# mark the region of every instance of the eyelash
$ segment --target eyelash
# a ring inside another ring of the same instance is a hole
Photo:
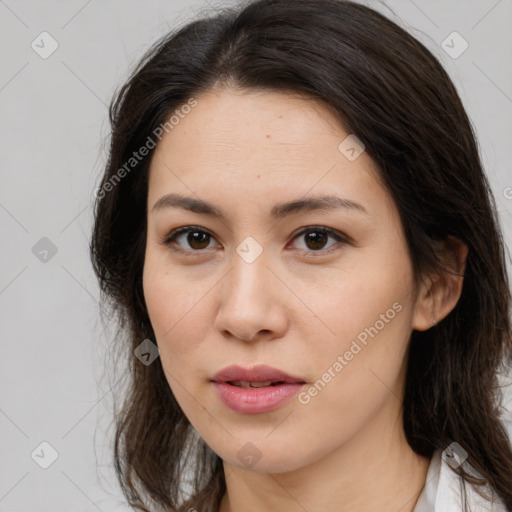
[[[213,235],[204,229],[197,226],[184,226],[176,229],[172,231],[159,242],[176,252],[181,253],[188,257],[194,257],[201,256],[201,253],[205,252],[209,249],[191,250],[179,248],[173,245],[177,237],[185,233],[196,232],[203,233],[213,238]],[[351,244],[348,237],[344,237],[339,233],[331,229],[324,226],[309,226],[293,236],[293,240],[310,232],[317,232],[328,235],[336,240],[343,245]],[[311,257],[311,253],[320,253],[321,256],[333,252],[338,244],[336,244],[325,250],[299,250]]]

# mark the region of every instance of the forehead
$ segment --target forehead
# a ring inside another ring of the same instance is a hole
[[[296,152],[303,156],[314,147],[318,148],[319,142],[327,146],[338,140],[345,132],[331,109],[322,102],[296,94],[264,90],[215,89],[196,97],[197,105],[186,115],[164,137],[169,144],[160,144],[160,147],[178,145],[183,138],[192,139],[197,147],[211,150],[217,148],[222,152],[223,148],[250,150],[263,147],[268,150]],[[222,147],[214,146],[216,144],[222,144]]]
[[[344,128],[331,108],[320,101],[293,94],[272,91],[216,89],[195,97],[198,104],[165,134],[155,150],[150,169],[149,208],[164,193],[175,192],[199,195],[218,203],[241,194],[248,200],[261,203],[271,199],[294,199],[311,191],[322,195],[337,192],[355,201],[362,202],[369,196],[386,193],[378,182],[378,176],[371,158],[363,151],[357,159],[350,161],[339,147],[350,135]]]

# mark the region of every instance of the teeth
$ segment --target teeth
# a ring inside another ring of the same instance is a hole
[[[231,383],[236,386],[238,387],[245,388],[252,388],[250,387],[256,388],[268,386],[272,385],[273,381],[257,382],[232,381]]]
[[[249,383],[249,386],[252,387],[261,387],[270,386],[272,383],[272,381],[267,381],[265,382],[259,382]]]

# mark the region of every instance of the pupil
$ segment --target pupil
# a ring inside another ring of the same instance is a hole
[[[312,232],[308,233],[307,238],[308,242],[312,242],[314,246],[309,248],[316,249],[321,249],[324,244],[326,243],[327,235],[326,233],[312,231]]]
[[[205,233],[199,232],[190,232],[188,236],[188,242],[190,246],[196,249],[202,249],[208,246],[208,242],[207,237],[209,236]]]

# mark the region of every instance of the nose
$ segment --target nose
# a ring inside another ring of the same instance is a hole
[[[261,256],[252,263],[248,263],[235,254],[232,267],[219,285],[220,302],[218,307],[215,325],[217,330],[225,337],[246,341],[255,341],[263,338],[270,339],[282,337],[286,331],[288,324],[286,290],[275,274],[274,269],[269,268],[267,260]]]

